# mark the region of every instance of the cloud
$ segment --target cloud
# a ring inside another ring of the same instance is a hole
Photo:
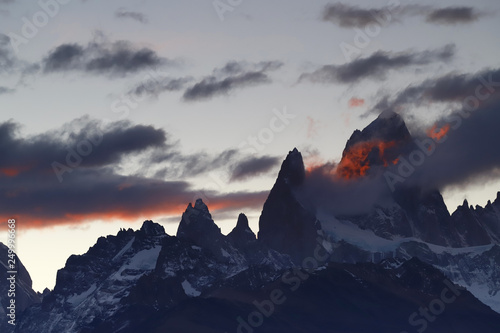
[[[303,186],[303,191],[297,192],[302,202],[311,202],[318,209],[330,212],[337,216],[348,215],[356,215],[370,212],[376,204],[384,204],[391,198],[391,192],[382,177],[364,177],[348,180],[335,176],[338,164],[330,161],[325,163],[321,160],[317,161],[313,158],[308,167],[305,182]]]
[[[431,155],[425,159],[423,165],[415,168],[415,172],[405,181],[404,186],[418,185],[425,189],[443,189],[449,187],[459,187],[473,183],[477,185],[498,179],[500,168],[500,156],[495,150],[500,144],[500,133],[497,128],[500,121],[500,100],[496,99],[491,103],[480,107],[472,111],[465,109],[461,109],[448,116],[444,117],[437,122],[438,128],[450,128],[446,136],[442,139],[444,142],[439,143]]]
[[[136,48],[130,42],[124,41],[109,42],[105,41],[94,41],[85,46],[77,44],[63,44],[53,49],[43,61],[42,66],[45,73],[72,71],[81,71],[92,74],[100,75],[123,76],[130,73],[134,73],[145,69],[172,63],[172,61],[158,56],[156,52],[148,48]]]
[[[87,117],[82,117],[64,125],[60,129],[28,138],[18,138],[16,134],[19,129],[19,125],[12,122],[3,123],[0,127],[0,137],[2,141],[0,148],[0,155],[4,157],[0,162],[0,169],[17,169],[22,170],[26,168],[35,173],[49,173],[52,169],[51,164],[56,161],[64,164],[68,154],[72,151],[79,149],[83,151],[92,150],[78,165],[83,168],[90,167],[104,167],[113,165],[120,162],[122,158],[128,154],[139,152],[152,147],[164,147],[166,143],[166,133],[162,130],[156,129],[151,126],[137,125],[133,126],[128,122],[124,121],[103,125],[101,121],[92,120]],[[56,176],[51,174],[52,179],[57,180]]]
[[[459,187],[474,182],[479,183],[498,179],[500,168],[500,155],[496,153],[496,147],[500,146],[500,133],[497,128],[500,123],[500,69],[488,69],[475,73],[461,74],[453,73],[407,87],[393,97],[386,96],[378,102],[371,112],[397,111],[403,114],[407,113],[418,119],[415,107],[423,105],[428,109],[429,104],[436,104],[443,107],[443,113],[437,117],[436,128],[449,130],[440,142],[434,144],[435,149],[427,150],[422,165],[415,167],[415,171],[401,184],[395,183],[402,186],[418,186],[425,189],[443,189],[447,187]],[[412,134],[417,141],[430,143],[427,131],[421,129],[425,127],[417,122],[414,127]],[[395,165],[390,171],[397,175],[400,165]],[[418,146],[413,145],[408,152],[419,151]],[[410,154],[401,156],[408,161]]]
[[[209,154],[205,152],[199,152],[191,154],[182,153],[176,145],[174,149],[162,150],[155,150],[149,155],[145,157],[141,163],[151,165],[168,165],[154,171],[155,177],[160,178],[182,179],[195,177],[200,175],[209,173],[216,176],[220,182],[224,182],[243,181],[266,173],[272,170],[275,166],[279,165],[281,158],[273,156],[256,156],[243,153],[236,149],[228,149],[216,154]]]
[[[424,17],[427,23],[438,24],[464,24],[472,22],[487,14],[478,11],[472,7],[454,7],[436,8],[431,6],[421,5],[403,5],[397,4],[385,6],[377,8],[365,8],[339,3],[335,3],[326,5],[321,15],[321,19],[343,28],[364,28],[370,25],[386,26],[401,21],[406,18],[411,17]]]
[[[311,73],[305,73],[300,76],[299,81],[308,81],[316,83],[342,83],[346,84],[358,82],[363,79],[373,79],[382,80],[386,79],[388,72],[402,69],[413,66],[426,65],[436,62],[442,62],[450,60],[455,54],[455,44],[449,44],[441,49],[418,52],[414,52],[406,51],[407,52],[394,53],[379,51],[365,58],[358,58],[343,65],[326,65]]]
[[[251,64],[243,62],[235,62],[233,61],[228,63],[222,68],[214,70],[212,75],[204,78],[187,89],[184,93],[183,98],[187,101],[196,101],[209,99],[221,95],[226,95],[237,89],[269,83],[271,82],[268,72],[276,70],[282,67],[283,63],[276,61],[261,62],[256,64]]]
[[[222,169],[237,160],[239,154],[237,150],[233,149],[224,150],[224,151],[218,154],[209,154],[205,152],[199,152],[191,154],[182,153],[177,146],[174,146],[175,149],[163,150],[156,150],[144,158],[142,162],[144,164],[148,163],[154,165],[159,165],[168,163],[168,166],[157,171],[155,176],[163,178],[179,178],[194,177],[218,169]]]
[[[11,73],[15,67],[19,65],[20,63],[13,53],[10,44],[10,37],[4,34],[0,33],[0,73]]]
[[[307,124],[307,132],[306,136],[310,139],[315,137],[318,135],[318,131],[320,126],[320,123],[316,120],[311,117],[308,116],[307,119],[308,123]]]
[[[157,77],[153,77],[142,82],[137,85],[128,92],[129,94],[134,95],[140,97],[144,96],[153,97],[158,97],[161,93],[175,91],[179,91],[184,89],[189,82],[193,81],[192,77],[173,78],[165,76],[161,76]]]
[[[44,72],[50,72],[61,71],[74,69],[82,65],[81,63],[84,53],[84,49],[82,46],[75,44],[64,44],[59,46],[52,51],[44,62]]]
[[[11,44],[11,38],[4,34],[0,33],[0,75],[4,76],[16,74],[20,75],[17,85],[24,84],[26,76],[37,73],[41,67],[37,64],[31,64],[18,58],[14,53]],[[5,93],[14,92],[15,89],[4,87],[0,90],[0,94]]]
[[[230,179],[232,181],[238,181],[243,180],[268,172],[281,163],[281,159],[276,157],[270,156],[263,156],[261,157],[254,157],[248,158],[239,162],[234,165],[232,173]]]
[[[115,17],[120,18],[128,18],[139,22],[145,24],[149,22],[149,21],[146,15],[142,13],[133,11],[129,11],[124,8],[119,8],[115,13]]]
[[[394,195],[385,177],[390,177],[396,190],[408,189],[413,195],[451,188],[461,188],[470,184],[479,185],[498,180],[500,176],[500,155],[496,152],[500,144],[500,133],[497,128],[500,123],[500,100],[494,99],[492,103],[482,105],[475,109],[457,109],[451,114],[440,118],[436,124],[438,129],[448,128],[446,135],[437,143],[416,127],[412,132],[413,139],[401,145],[395,166],[391,163],[386,167],[373,165],[368,176],[347,180],[336,176],[336,166],[333,162],[314,165],[308,171],[301,198],[307,202],[314,202],[316,207],[329,211],[338,216],[368,213],[377,205],[386,205]]]
[[[14,92],[15,90],[13,89],[1,86],[0,87],[0,95]]]
[[[378,24],[378,17],[385,17],[396,9],[392,7],[383,7],[379,9],[365,9],[355,6],[348,5],[340,3],[336,3],[334,4],[330,4],[325,7],[322,14],[322,20],[331,22],[341,27],[347,28],[356,27],[364,27],[370,24]]]
[[[463,105],[471,102],[481,104],[490,103],[500,97],[500,69],[488,69],[472,74],[463,74],[451,73],[434,79],[430,79],[418,84],[411,85],[399,92],[392,99],[388,96],[383,97],[368,113],[379,113],[388,110],[400,112],[405,112],[410,111],[412,106],[417,106],[424,105],[428,103],[449,103]],[[488,98],[483,98],[482,95],[488,95]]]
[[[353,97],[349,100],[348,104],[349,108],[361,107],[362,106],[365,104],[365,100],[361,98]]]
[[[436,9],[429,13],[426,18],[427,22],[438,24],[454,24],[469,23],[478,20],[480,16],[485,15],[480,13],[472,7],[447,7],[449,8]]]
[[[201,196],[214,209],[222,211],[229,210],[255,209],[261,207],[267,196],[265,191],[224,193],[192,187],[188,182],[179,180],[166,180],[140,175],[124,175],[120,167],[121,162],[152,150],[172,150],[176,146],[167,142],[168,136],[164,131],[150,126],[134,125],[127,122],[119,122],[106,124],[84,117],[71,122],[58,129],[30,137],[21,137],[19,133],[20,125],[11,121],[0,123],[0,180],[2,184],[0,191],[0,215],[14,217],[26,228],[41,227],[99,219],[104,221],[115,218],[128,219],[148,218],[160,215],[180,215],[189,202]],[[65,171],[60,183],[54,171],[54,162],[64,165],[71,171]],[[224,154],[230,156],[230,151]]]

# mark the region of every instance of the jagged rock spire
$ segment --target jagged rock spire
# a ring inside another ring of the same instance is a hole
[[[204,243],[206,239],[220,238],[222,235],[220,229],[213,220],[206,204],[201,199],[197,199],[194,206],[190,202],[183,215],[177,231],[177,237],[184,239],[188,239],[196,243]]]
[[[301,185],[305,178],[305,170],[302,155],[295,147],[288,155],[283,163],[277,179],[264,205],[262,213],[259,220],[259,228],[258,239],[267,246],[279,252],[290,255],[293,260],[298,263],[305,257],[310,256],[317,244],[316,243],[318,232],[321,228],[313,213],[304,208],[294,195],[294,189]]]
[[[237,223],[235,227],[227,236],[232,243],[236,245],[243,246],[247,244],[256,240],[256,236],[250,228],[248,222],[248,220],[245,214],[241,213],[238,217]]]

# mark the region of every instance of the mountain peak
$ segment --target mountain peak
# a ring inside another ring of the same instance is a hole
[[[346,144],[346,150],[359,142],[378,140],[389,142],[394,141],[398,142],[403,141],[407,141],[411,139],[411,135],[402,117],[397,113],[390,111],[385,111],[361,131],[356,129]]]
[[[401,118],[400,115],[395,112],[391,110],[385,110],[377,117],[380,118],[386,119],[390,118],[397,117]]]
[[[212,239],[210,238],[222,236],[220,229],[214,222],[207,206],[201,199],[197,199],[194,206],[190,202],[188,205],[183,215],[177,231],[177,237],[182,238],[189,239],[196,242],[202,242],[203,237],[204,238]]]
[[[235,228],[242,229],[249,229],[248,219],[245,214],[241,213],[240,213],[238,217],[237,224]]]
[[[298,200],[295,196],[294,191],[305,181],[305,169],[301,153],[296,149],[292,149],[283,162],[277,179],[264,205],[259,221],[259,226],[258,239],[267,246],[281,253],[288,254],[294,261],[298,263],[303,259],[313,252],[316,246],[317,233],[320,227],[313,212],[307,210]]]
[[[294,186],[302,184],[302,183],[305,178],[305,169],[303,159],[301,153],[295,148],[289,152],[286,158],[283,162],[278,176],[278,180],[284,181],[286,183]]]
[[[196,209],[204,212],[209,213],[208,207],[207,206],[200,197],[195,202],[194,209]]]
[[[157,236],[166,235],[164,227],[150,220],[145,220],[147,221],[144,221],[142,226],[140,230],[142,232],[146,235],[149,236]]]
[[[227,236],[230,241],[234,244],[243,245],[256,240],[256,236],[250,228],[249,226],[248,219],[244,213],[240,213],[238,217],[237,223],[235,227]]]
[[[381,115],[362,130],[355,130],[347,142],[337,171],[344,179],[349,179],[367,175],[372,166],[387,166],[397,163],[399,154],[401,155],[406,146],[411,142],[411,135],[407,128],[403,119],[396,113],[389,111],[385,111]]]
[[[469,209],[469,204],[467,199],[464,199],[462,206],[464,208]]]

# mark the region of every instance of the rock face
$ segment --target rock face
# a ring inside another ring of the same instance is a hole
[[[238,217],[237,224],[235,228],[227,235],[228,240],[235,246],[238,248],[243,248],[257,241],[256,235],[253,232],[249,227],[248,220],[245,214],[241,213]]]
[[[32,288],[32,281],[28,272],[16,254],[9,256],[8,247],[0,242],[0,316],[0,332],[13,332],[15,327],[7,322],[12,319],[6,316],[11,311],[6,309],[10,304],[11,299],[15,300],[16,324],[19,320],[19,317],[26,308],[41,301],[41,297]],[[12,276],[8,271],[16,271],[15,276],[15,287],[14,294],[12,294],[8,278]],[[14,265],[14,267],[10,267],[10,263]],[[8,260],[15,260],[13,262]]]
[[[381,115],[364,129],[354,131],[350,138],[347,142],[340,161],[336,168],[336,174],[341,178],[349,180],[367,176],[371,176],[379,174],[382,169],[390,165],[397,164],[400,155],[407,153],[413,147],[410,134],[402,118],[396,114],[391,112],[387,112]]]
[[[492,205],[490,201],[484,208],[480,206],[473,207],[468,204],[467,200],[464,201],[463,205],[458,207],[451,217],[452,223],[457,232],[461,241],[465,245],[484,245],[494,243],[500,244],[500,192],[497,193],[497,198]]]
[[[42,303],[31,307],[24,312],[23,319],[16,328],[16,332],[80,332],[84,328],[93,326],[111,316],[122,308],[121,300],[128,296],[139,279],[144,275],[154,270],[162,241],[166,236],[162,227],[147,220],[139,231],[122,230],[115,236],[101,237],[93,247],[86,253],[69,257],[64,268],[58,271],[56,285],[53,291],[43,299]]]
[[[264,205],[262,213],[260,217],[258,239],[267,246],[279,252],[289,254],[296,263],[300,263],[305,257],[312,256],[318,243],[317,238],[321,235],[320,231],[321,227],[316,218],[314,212],[304,207],[297,199],[294,192],[299,190],[305,178],[305,169],[301,154],[295,149],[288,154],[282,165],[277,179]]]

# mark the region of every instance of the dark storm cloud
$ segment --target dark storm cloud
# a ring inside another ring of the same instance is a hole
[[[156,52],[148,48],[137,48],[127,41],[108,42],[102,41],[95,41],[86,46],[82,46],[78,44],[63,44],[50,51],[48,56],[43,61],[43,68],[45,73],[67,71],[81,71],[97,75],[102,74],[122,76],[130,73],[134,73],[142,70],[171,63],[170,60],[158,56]]]
[[[393,98],[385,97],[380,100],[370,112],[379,113],[388,110],[401,112],[410,111],[412,106],[419,106],[428,103],[458,103],[462,105],[469,103],[478,104],[488,104],[500,98],[500,69],[491,69],[472,74],[462,74],[452,73],[434,79],[430,79],[418,84],[411,85],[395,95]]]
[[[442,142],[435,143],[435,148],[424,152],[426,156],[423,164],[416,167],[410,178],[404,180],[405,185],[418,185],[425,188],[436,188],[441,189],[451,186],[462,186],[474,181],[485,181],[497,179],[500,168],[500,156],[496,149],[500,144],[500,132],[497,127],[500,122],[500,69],[490,69],[472,74],[450,74],[415,85],[409,87],[400,92],[393,98],[385,97],[375,107],[372,111],[377,113],[389,110],[397,110],[401,113],[414,112],[414,107],[434,103],[438,103],[449,111],[440,116],[436,124],[438,129],[447,129],[448,133]],[[415,127],[413,134],[419,142],[431,142],[427,132]],[[393,167],[395,173],[397,176],[397,167]],[[410,156],[403,156],[408,160]]]
[[[146,15],[142,13],[133,11],[126,10],[125,8],[119,8],[115,13],[115,17],[120,18],[128,18],[139,22],[144,24],[148,23],[148,19]]]
[[[270,156],[264,156],[260,157],[254,157],[247,159],[243,160],[235,165],[231,175],[231,181],[243,180],[269,171],[273,168],[280,165],[281,159],[276,157]]]
[[[19,137],[19,125],[11,121],[0,123],[0,183],[0,214],[17,218],[26,227],[40,227],[68,223],[76,223],[91,219],[109,220],[115,218],[136,219],[159,215],[181,214],[187,204],[200,197],[220,211],[261,208],[268,192],[245,192],[223,193],[212,190],[204,190],[202,186],[194,188],[185,180],[167,180],[141,175],[123,175],[120,163],[154,151],[170,151],[160,160],[147,159],[149,163],[158,162],[171,163],[171,159],[180,158],[188,171],[201,172],[220,167],[234,157],[236,151],[226,151],[213,158],[210,166],[196,164],[204,163],[205,159],[195,159],[191,156],[183,156],[176,150],[176,143],[168,143],[168,135],[162,130],[151,126],[133,125],[127,122],[116,122],[105,125],[100,122],[85,117],[71,122],[56,130],[30,137]]]
[[[214,70],[212,75],[204,78],[187,89],[184,93],[183,98],[187,101],[195,101],[207,99],[221,95],[226,95],[237,89],[269,83],[272,81],[267,73],[278,69],[284,64],[277,61],[262,62],[255,64],[250,64],[243,62],[235,62],[233,61],[228,63],[222,68]]]
[[[392,1],[389,5],[377,8],[365,8],[339,3],[330,4],[324,7],[321,17],[323,21],[327,21],[344,28],[363,28],[373,24],[384,26],[399,22],[406,18],[413,17],[424,17],[426,22],[434,24],[464,24],[472,22],[486,15],[472,7],[454,7],[436,8],[431,6],[417,5],[401,5],[399,1]]]
[[[478,11],[471,7],[447,7],[449,8],[436,9],[429,13],[426,18],[427,22],[439,24],[452,24],[469,23],[477,20],[482,15]]]
[[[435,149],[429,152],[430,156],[426,157],[422,165],[416,167],[414,173],[402,184],[407,185],[418,185],[426,189],[456,187],[467,185],[472,183],[476,185],[491,181],[498,180],[500,168],[500,154],[498,154],[498,148],[500,144],[500,131],[497,130],[500,123],[500,100],[497,99],[487,105],[481,106],[476,109],[461,109],[451,115],[444,117],[437,123],[440,128],[449,126],[449,131],[443,142],[435,144]],[[420,142],[430,142],[428,138],[420,138]]]
[[[419,52],[408,52],[394,53],[379,51],[365,58],[359,58],[343,65],[326,65],[311,73],[305,73],[300,76],[299,81],[309,81],[317,83],[354,83],[364,79],[375,79],[382,80],[387,77],[388,72],[395,70],[414,66],[427,65],[436,62],[441,62],[450,60],[455,55],[455,47],[452,43],[441,49]]]
[[[20,125],[10,122],[3,123],[0,127],[0,137],[2,141],[0,148],[0,155],[4,158],[0,159],[0,169],[13,169],[21,172],[25,168],[37,172],[44,172],[52,169],[51,165],[55,160],[64,163],[69,152],[76,149],[80,143],[89,141],[92,145],[91,153],[83,159],[79,166],[84,167],[99,167],[108,166],[120,162],[122,158],[128,154],[139,152],[152,147],[161,147],[165,145],[166,135],[163,130],[156,129],[151,126],[137,125],[133,126],[127,122],[117,122],[104,126],[101,122],[90,120],[87,116],[66,124],[58,130],[27,138],[18,138],[16,134]]]
[[[187,84],[193,80],[193,78],[189,77],[174,78],[161,76],[159,77],[153,77],[144,81],[140,83],[127,93],[133,95],[140,97],[144,96],[153,97],[158,97],[161,93],[175,91],[183,90]]]

